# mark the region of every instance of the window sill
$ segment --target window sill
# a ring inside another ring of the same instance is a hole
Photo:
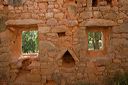
[[[94,57],[101,56],[105,56],[107,52],[107,50],[103,49],[105,50],[96,50],[98,51],[92,50],[91,51],[89,50],[87,51],[87,55],[90,56]]]
[[[38,58],[38,53],[22,53],[20,58]]]

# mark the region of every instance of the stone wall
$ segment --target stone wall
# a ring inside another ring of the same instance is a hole
[[[99,2],[97,6],[92,7],[92,0],[23,0],[22,4],[15,5],[17,4],[1,3],[0,6],[0,13],[6,14],[8,19],[5,24],[6,24],[6,31],[0,32],[0,81],[2,85],[75,85],[79,82],[87,82],[91,83],[95,85],[105,85],[105,77],[113,75],[117,71],[128,72],[128,27],[127,29],[128,23],[128,0],[112,0],[112,3],[107,5],[106,2]],[[21,50],[21,32],[28,30],[37,30],[39,33],[39,54],[22,55]],[[105,47],[103,51],[94,52],[88,51],[87,46],[88,48],[87,34],[91,27],[93,31],[94,30],[99,31],[99,27],[101,32],[102,30],[104,34],[104,45]],[[66,63],[64,56],[69,56],[70,63]]]

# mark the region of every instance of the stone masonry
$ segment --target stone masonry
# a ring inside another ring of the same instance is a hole
[[[124,72],[128,72],[128,0],[68,0],[18,0],[15,2],[17,0],[0,0],[0,85],[77,85],[78,82],[88,82],[95,85],[106,85],[104,81],[107,76],[111,76],[117,71]],[[21,48],[22,50],[21,43],[21,37],[22,31],[29,31],[32,30],[38,30],[39,50],[39,54],[34,54],[22,55]],[[87,35],[89,31],[99,31],[103,32],[104,36],[104,49],[99,51],[88,51],[88,39]],[[69,55],[71,59],[70,63],[65,63],[64,56]]]

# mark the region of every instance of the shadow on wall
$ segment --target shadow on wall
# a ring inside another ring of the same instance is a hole
[[[128,85],[128,73],[126,72],[122,72],[118,71],[114,73],[115,74],[111,76],[113,77],[106,77],[105,82],[106,84],[111,85]]]
[[[55,81],[53,80],[46,80],[46,84],[44,85],[57,85]]]
[[[0,85],[7,85],[7,81],[8,79],[6,73],[5,75],[3,71],[0,75]]]

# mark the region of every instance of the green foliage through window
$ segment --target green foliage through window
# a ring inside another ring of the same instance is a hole
[[[38,32],[36,31],[23,31],[22,34],[22,52],[25,53],[37,53],[38,51]]]
[[[103,48],[103,38],[102,40],[103,36],[103,33],[101,32],[88,32],[88,50],[99,50]]]

